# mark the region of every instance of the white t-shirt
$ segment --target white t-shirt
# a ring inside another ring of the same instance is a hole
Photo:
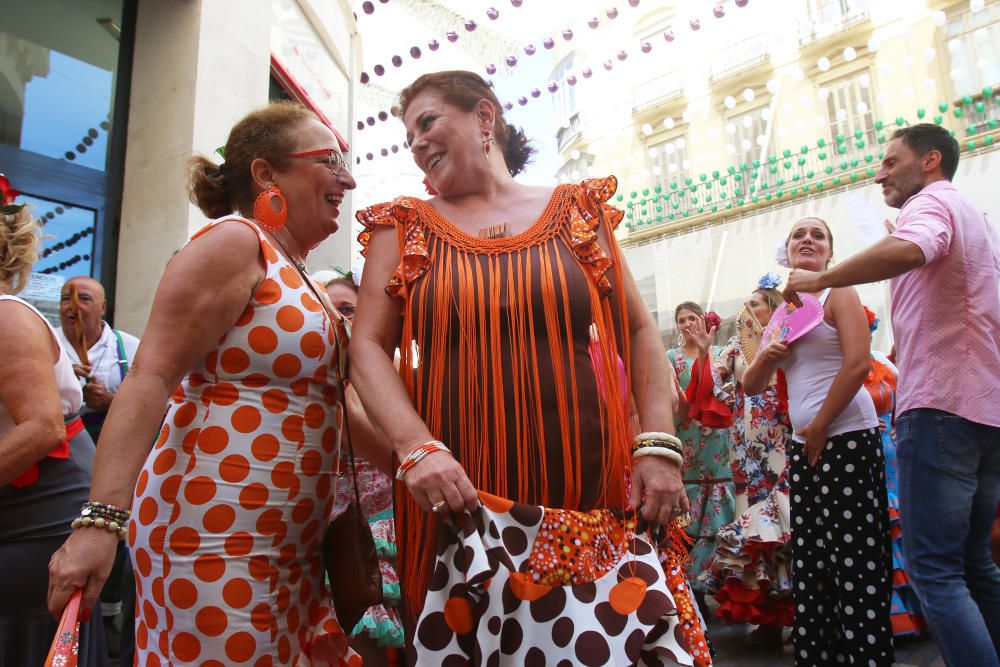
[[[88,350],[88,355],[92,368],[92,376],[107,388],[110,393],[116,394],[121,385],[123,367],[119,356],[117,339],[110,325],[102,321],[102,330],[101,335]],[[119,330],[122,339],[127,365],[131,368],[140,340],[134,336]],[[66,336],[62,328],[56,329],[58,340],[73,364],[80,364],[78,354]],[[92,412],[90,408],[84,406],[83,413]]]
[[[63,348],[54,366],[54,370],[63,416],[73,415],[80,411],[83,402],[81,387],[72,368],[72,364]],[[0,300],[16,301],[28,308],[40,318],[54,337],[58,340],[57,333],[35,307],[21,299],[11,295],[0,295]],[[6,406],[0,403],[0,437],[13,428],[15,424]]]

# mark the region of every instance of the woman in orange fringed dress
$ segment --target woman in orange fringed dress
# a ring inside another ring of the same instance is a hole
[[[420,77],[402,93],[400,107],[415,161],[435,197],[428,200],[404,197],[360,211],[366,262],[352,344],[352,384],[399,459],[403,482],[397,485],[397,529],[408,648],[415,664],[642,664],[710,665],[707,646],[683,578],[683,534],[674,518],[687,509],[672,429],[670,376],[659,335],[615,244],[613,230],[623,215],[605,204],[617,187],[614,177],[552,188],[528,187],[513,180],[531,153],[523,134],[504,120],[500,103],[483,78],[468,72],[443,72]],[[644,438],[635,444],[629,416],[632,400]],[[667,548],[668,566],[661,569],[654,541]],[[402,356],[398,373],[391,362],[396,348]]]

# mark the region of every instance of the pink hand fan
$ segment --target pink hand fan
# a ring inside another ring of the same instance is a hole
[[[823,305],[813,296],[806,294],[799,294],[803,306],[798,307],[790,303],[784,303],[775,311],[762,335],[761,345],[774,341],[789,344],[804,336],[816,328],[823,319],[824,315]]]

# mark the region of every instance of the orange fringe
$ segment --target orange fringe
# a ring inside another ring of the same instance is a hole
[[[580,442],[580,406],[570,315],[569,272],[584,270],[593,320],[601,347],[601,363],[595,369],[606,387],[619,387],[618,356],[626,363],[626,375],[631,381],[630,354],[621,254],[612,232],[624,214],[603,203],[613,195],[617,184],[613,177],[576,186],[560,186],[539,221],[524,233],[505,238],[476,238],[450,225],[431,206],[419,200],[403,198],[362,211],[356,216],[366,227],[359,238],[364,246],[377,224],[395,224],[401,255],[400,268],[386,290],[404,299],[399,372],[430,432],[441,438],[444,392],[448,378],[458,378],[458,405],[448,406],[458,423],[449,446],[477,488],[491,492],[516,486],[519,500],[550,497],[549,478],[561,477],[566,487],[558,507],[578,510],[584,484],[593,492],[581,466],[582,452],[601,446],[605,465],[595,506],[624,508],[630,483],[632,430],[627,407],[632,398],[610,391],[601,409],[602,442]],[[419,616],[436,554],[437,516],[422,511],[403,487],[397,487],[396,504],[401,581],[411,619]],[[561,434],[562,470],[552,470],[548,461],[541,401],[542,394],[555,397]],[[537,361],[547,353],[556,382],[542,384]],[[505,396],[503,382],[490,381],[503,376],[506,349],[514,395]],[[607,254],[597,243],[596,228],[601,224],[609,225],[610,247]],[[493,454],[486,448],[509,442],[516,448],[515,456]],[[536,330],[536,313],[541,311],[549,343]],[[431,281],[416,280],[430,269],[432,257],[434,275]],[[566,266],[568,256],[575,256],[577,266]],[[532,286],[537,280],[542,288],[533,295]],[[503,291],[509,307],[500,309]],[[517,469],[507,469],[512,458]]]

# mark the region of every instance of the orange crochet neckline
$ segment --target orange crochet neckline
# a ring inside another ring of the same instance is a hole
[[[451,245],[469,252],[491,254],[515,251],[541,242],[555,235],[558,226],[554,224],[562,207],[566,185],[560,184],[554,189],[544,209],[532,225],[523,231],[509,237],[488,238],[475,236],[458,227],[426,200],[415,200],[417,206],[424,214],[424,220],[437,236],[445,240]]]

